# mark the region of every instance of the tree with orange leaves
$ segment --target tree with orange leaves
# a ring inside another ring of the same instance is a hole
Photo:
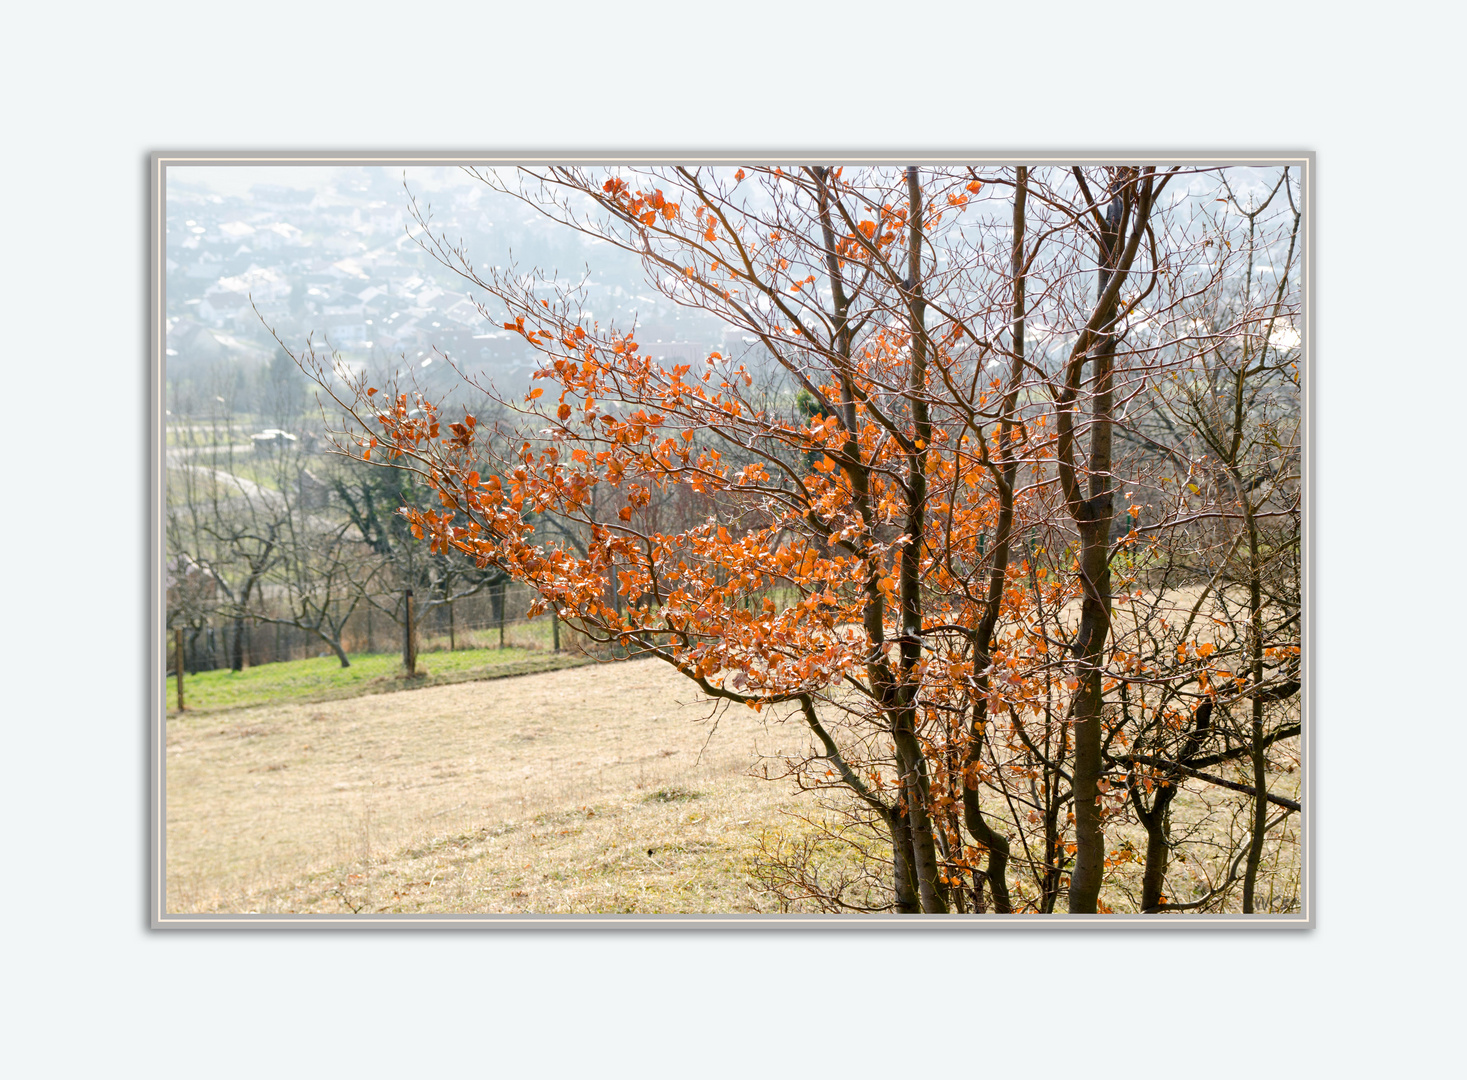
[[[545,608],[594,639],[674,666],[709,697],[755,709],[788,708],[809,727],[813,751],[790,769],[805,787],[843,791],[889,845],[890,908],[905,913],[1052,911],[1062,895],[1074,913],[1105,911],[1106,821],[1127,812],[1126,787],[1117,778],[1115,699],[1112,562],[1142,536],[1117,537],[1124,411],[1176,372],[1197,336],[1196,301],[1228,279],[1221,251],[1187,213],[1208,178],[1177,168],[1006,169],[761,166],[744,168],[530,169],[478,177],[545,216],[639,256],[651,284],[677,303],[707,311],[758,342],[766,363],[711,350],[701,363],[659,362],[638,345],[635,329],[591,320],[578,287],[477,265],[420,215],[420,243],[506,309],[492,314],[539,353],[534,387],[491,423],[450,415],[406,386],[385,390],[313,369],[351,417],[341,448],[419,472],[438,503],[404,510],[413,531],[437,553],[457,553],[533,587]],[[756,391],[772,370],[784,379],[773,393]]]

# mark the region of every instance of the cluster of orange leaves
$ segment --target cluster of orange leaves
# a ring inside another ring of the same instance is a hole
[[[610,639],[658,646],[686,672],[741,695],[754,707],[863,677],[872,646],[862,626],[870,599],[862,585],[872,578],[887,610],[888,642],[896,635],[897,561],[906,542],[901,471],[909,452],[863,412],[859,430],[847,433],[834,416],[817,415],[795,421],[754,414],[738,393],[750,375],[713,352],[698,375],[691,364],[661,364],[639,351],[634,338],[555,322],[548,313],[539,326],[520,318],[507,325],[547,354],[521,409],[548,426],[537,441],[488,447],[473,417],[442,426],[433,402],[403,396],[375,413],[376,441],[419,462],[441,506],[405,510],[413,529],[437,552],[457,551],[529,584],[559,616]],[[922,452],[929,485],[925,534],[918,539],[930,625],[974,626],[983,613],[974,586],[983,540],[992,537],[997,509],[989,475],[974,447],[939,428]],[[1055,608],[1073,598],[1075,586],[1041,576],[1032,588],[1026,562],[1018,561],[1003,596],[1007,631],[995,654],[988,692],[991,713],[1040,712],[1054,693],[1057,659],[1035,627],[1035,605]],[[975,671],[955,641],[934,633],[917,672],[933,740],[950,739],[944,708],[975,692]],[[654,503],[678,488],[719,503],[720,513],[670,531],[644,527]],[[756,433],[781,443],[799,469],[781,474],[770,460],[731,466],[711,435],[737,443]],[[873,387],[903,363],[907,341],[897,332],[876,336],[862,357]],[[548,514],[580,523],[588,537],[585,554],[536,532],[536,519]],[[870,524],[858,512],[850,477],[840,464],[854,453],[870,468]],[[546,385],[559,390],[552,407],[540,404]]]

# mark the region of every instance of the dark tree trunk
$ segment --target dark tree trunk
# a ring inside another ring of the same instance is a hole
[[[1056,907],[1061,887],[1065,855],[1059,821],[1060,801],[1054,800],[1047,806],[1043,821],[1044,831],[1045,869],[1041,885],[1040,912],[1044,914],[1052,914]]]
[[[1100,253],[1096,304],[1070,355],[1057,402],[1056,460],[1065,498],[1080,535],[1079,567],[1083,594],[1080,623],[1073,646],[1078,684],[1069,712],[1073,727],[1074,759],[1071,788],[1074,802],[1076,855],[1071,874],[1068,911],[1077,914],[1096,914],[1104,869],[1105,845],[1101,813],[1103,671],[1111,614],[1109,551],[1115,487],[1112,467],[1115,325],[1120,312],[1120,291],[1137,254],[1150,210],[1153,169],[1113,172],[1109,204],[1097,234]],[[1090,396],[1088,486],[1076,467],[1075,422],[1086,363],[1093,365]],[[1082,192],[1089,194],[1081,173],[1076,169]],[[1135,214],[1127,240],[1127,222]]]
[[[916,705],[923,626],[919,539],[925,534],[926,458],[933,437],[926,400],[927,347],[921,265],[924,215],[918,168],[907,168],[908,206],[908,269],[906,293],[910,330],[909,400],[913,424],[913,447],[907,456],[905,532],[914,540],[902,546],[898,569],[901,634],[899,640],[900,674],[896,691],[896,719],[892,732],[906,789],[920,899],[924,913],[947,913],[946,889],[941,878],[929,808],[930,797],[925,758],[916,735],[917,713]]]
[[[1261,573],[1258,531],[1248,494],[1243,492],[1245,523],[1248,529],[1250,558],[1249,569],[1250,618],[1248,636],[1251,674],[1254,690],[1251,700],[1250,755],[1253,768],[1254,796],[1252,834],[1246,862],[1242,900],[1243,912],[1248,915],[1255,912],[1256,886],[1266,837],[1268,808],[1264,722],[1265,695],[1262,686],[1264,674],[1263,659],[1263,605],[1260,579]]]
[[[921,908],[924,913],[946,913],[948,909],[945,888],[939,878],[939,868],[931,818],[928,808],[929,800],[928,785],[919,743],[911,729],[909,718],[903,718],[894,731],[899,765],[904,777],[904,792],[908,809],[906,824],[911,840],[913,870],[916,878]]]
[[[1025,296],[1025,234],[1027,187],[1027,167],[1017,168],[1013,216],[1012,275],[1014,294],[1011,324],[1012,365],[999,432],[999,464],[996,477],[1000,506],[996,529],[984,616],[973,636],[975,670],[980,672],[974,697],[974,719],[969,733],[968,768],[975,767],[980,757],[986,723],[991,641],[999,614],[1007,573],[1014,518],[1014,486],[1018,465],[1012,442],[1018,390],[1024,374],[1026,301]],[[1006,878],[1010,849],[1008,838],[989,826],[981,813],[976,778],[965,777],[963,791],[963,813],[966,829],[988,853],[986,878],[998,914],[1010,914],[1012,906]]]
[[[245,635],[244,628],[245,622],[243,618],[237,617],[233,620],[233,628],[230,666],[232,671],[241,672],[245,665]]]
[[[1165,878],[1169,857],[1169,839],[1167,834],[1166,817],[1169,806],[1177,791],[1175,782],[1165,781],[1163,786],[1157,788],[1150,808],[1143,811],[1138,808],[1138,817],[1147,832],[1147,845],[1142,880],[1141,911],[1155,912],[1162,902]]]
[[[406,589],[404,597],[403,643],[402,648],[403,665],[408,678],[416,677],[417,644],[416,639],[416,623],[412,589]]]
[[[1068,910],[1072,913],[1096,913],[1104,868],[1105,845],[1101,816],[1099,782],[1103,769],[1101,720],[1103,701],[1102,669],[1111,616],[1109,554],[1110,530],[1113,516],[1114,482],[1111,476],[1114,336],[1104,332],[1093,354],[1094,373],[1089,460],[1089,495],[1078,523],[1081,543],[1080,565],[1083,593],[1080,624],[1074,646],[1079,684],[1072,705],[1075,756],[1072,788],[1074,799],[1076,856],[1071,875]],[[1118,297],[1106,289],[1119,250],[1121,201],[1117,195],[1107,216],[1106,246],[1098,283],[1100,325],[1108,331],[1117,315]]]
[[[891,811],[888,821],[892,837],[893,855],[893,877],[897,912],[903,914],[919,913],[923,910],[919,900],[917,881],[912,862],[912,841],[907,815],[898,809]]]
[[[1184,777],[1182,771],[1173,769],[1164,772],[1155,791],[1149,809],[1144,803],[1139,782],[1133,779],[1128,782],[1133,805],[1148,837],[1142,881],[1141,909],[1143,913],[1156,911],[1161,906],[1170,849],[1167,821],[1167,813]],[[1188,733],[1178,756],[1179,764],[1185,765],[1196,757],[1205,740],[1214,708],[1212,700],[1203,700],[1195,710],[1192,729]]]
[[[322,637],[331,649],[339,661],[342,668],[346,668],[350,667],[350,661],[339,640],[323,634]]]

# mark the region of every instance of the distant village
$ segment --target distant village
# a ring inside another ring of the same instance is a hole
[[[266,324],[297,353],[309,338],[318,355],[330,353],[348,366],[412,375],[428,387],[455,378],[442,358],[509,391],[524,385],[535,366],[535,354],[519,334],[504,330],[493,307],[487,319],[467,281],[428,257],[408,232],[419,233],[400,176],[386,168],[343,170],[339,182],[320,191],[259,183],[245,196],[222,195],[184,182],[170,184],[167,196],[167,370],[169,383],[205,381],[215,369],[266,364],[279,349]],[[536,267],[578,277],[595,256],[586,288],[586,310],[603,324],[636,325],[638,340],[656,357],[684,362],[705,357],[712,348],[736,353],[742,341],[713,318],[680,310],[647,288],[638,261],[549,226],[527,209],[475,182],[416,194],[432,206],[432,230],[462,241],[480,266],[493,266],[514,256],[526,274]]]

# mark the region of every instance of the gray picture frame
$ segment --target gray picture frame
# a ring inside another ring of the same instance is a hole
[[[1090,151],[987,151],[890,154],[857,148],[845,153],[821,150],[820,159],[858,164],[1100,165],[1152,160],[1181,165],[1293,166],[1301,170],[1303,194],[1302,328],[1303,494],[1301,732],[1302,787],[1300,911],[1286,915],[1101,915],[1097,916],[969,915],[532,915],[510,914],[375,915],[183,914],[166,911],[166,684],[164,567],[166,315],[165,232],[168,169],[198,166],[420,166],[553,164],[630,165],[677,163],[714,165],[788,161],[799,154],[758,148],[712,154],[649,150],[621,153],[574,151],[548,154],[543,151],[443,152],[156,151],[150,155],[149,256],[150,485],[148,570],[151,681],[147,737],[149,761],[149,924],[154,930],[291,929],[560,929],[622,930],[673,929],[1091,930],[1312,929],[1316,924],[1316,752],[1318,721],[1315,715],[1315,368],[1315,155],[1312,151],[1196,152],[1146,148],[1097,153]]]

